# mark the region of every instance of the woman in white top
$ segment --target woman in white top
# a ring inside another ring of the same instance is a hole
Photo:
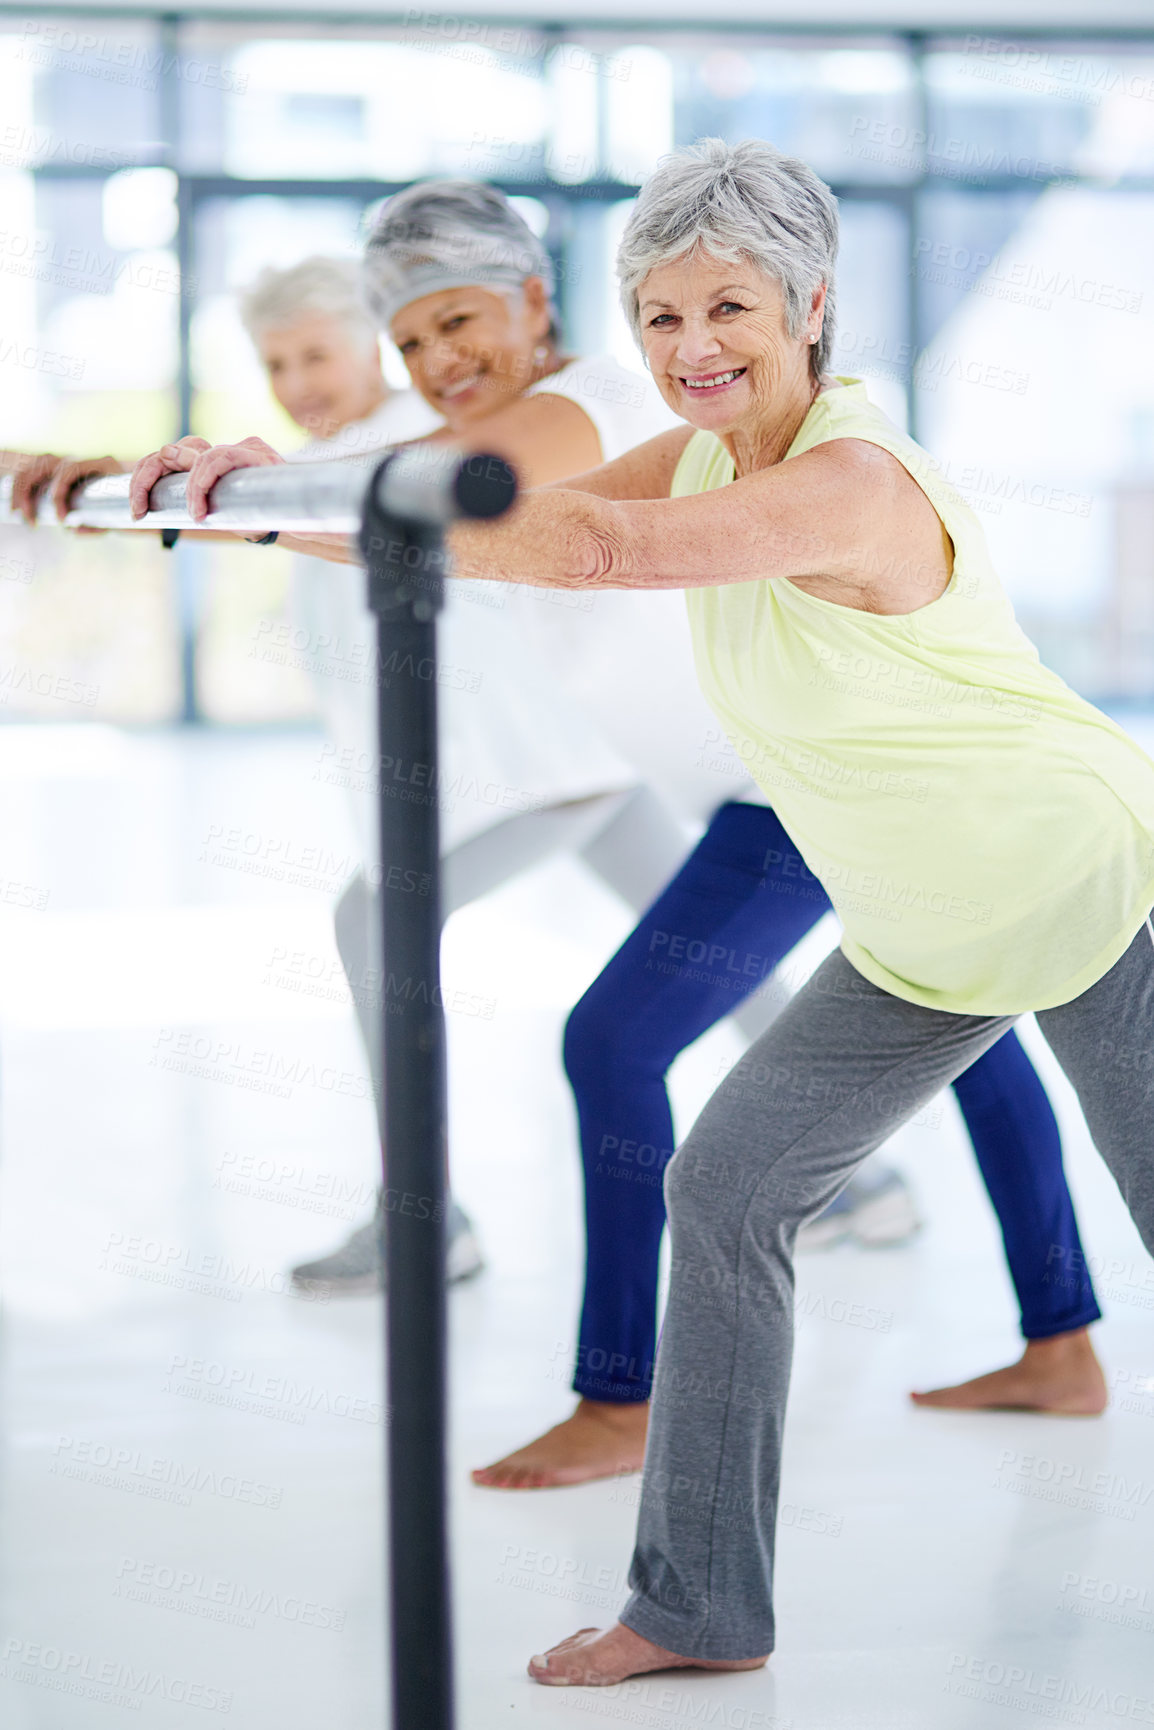
[[[674,423],[651,382],[608,358],[574,359],[562,353],[551,297],[554,276],[547,251],[499,192],[471,182],[432,182],[413,187],[382,207],[368,245],[373,306],[366,305],[359,263],[314,257],[290,268],[266,270],[241,299],[242,316],[280,405],[312,437],[289,460],[377,460],[381,449],[446,429],[446,437],[484,419],[486,441],[537,483],[566,477],[619,455]],[[609,735],[603,724],[617,654],[654,625],[655,610],[623,595],[572,606],[553,594],[492,584],[451,598],[441,622],[442,837],[448,912],[560,848],[573,848],[639,911],[679,865],[693,834],[665,803],[646,788],[629,746],[636,670]],[[338,942],[374,1069],[379,1049],[373,1000],[376,831],[375,624],[364,603],[364,573],[298,554],[293,573],[294,614],[320,652],[310,655],[333,780],[347,787],[364,866],[346,887],[334,911]],[[118,459],[11,455],[16,504],[34,521],[40,494],[50,487],[61,517],[78,481],[125,467]],[[298,1279],[352,1292],[379,1286],[379,1221],[373,1220],[335,1253],[295,1269]],[[401,346],[417,389],[391,392],[381,373],[378,333],[383,324]],[[450,1214],[450,1276],[463,1277],[481,1265],[468,1222],[455,1205]],[[688,638],[675,596],[659,611],[688,673]],[[210,447],[192,436],[178,443],[176,468]],[[702,704],[698,743],[713,720]]]
[[[603,595],[573,604],[551,592],[493,584],[453,592],[439,626],[445,907],[449,912],[560,847],[573,848],[638,911],[648,904],[676,869],[693,837],[683,795],[714,721],[703,701],[684,699],[692,662],[679,598]],[[574,359],[563,352],[552,298],[553,272],[548,252],[500,193],[478,182],[421,182],[382,205],[367,240],[364,276],[372,313],[400,349],[423,404],[444,423],[431,443],[467,436],[483,421],[485,447],[507,457],[529,485],[563,479],[618,456],[675,423],[651,382],[607,357]],[[347,886],[336,912],[338,942],[374,1064],[378,1052],[376,991],[375,625],[364,604],[362,572],[302,559],[297,586],[298,607],[320,639],[341,642],[341,671],[351,661],[367,670],[365,679],[322,678],[320,693],[336,769],[352,793],[366,869]],[[373,1220],[333,1254],[296,1269],[297,1280],[351,1291],[374,1288],[379,1278],[379,1220]],[[206,441],[186,438],[138,466],[135,493],[146,492],[161,472],[192,468]],[[371,446],[364,421],[297,455],[367,456]],[[450,1273],[471,1272],[477,1254],[456,1213],[451,1221]],[[262,440],[230,447],[231,466],[262,459]],[[667,767],[660,798],[645,786],[657,761]]]

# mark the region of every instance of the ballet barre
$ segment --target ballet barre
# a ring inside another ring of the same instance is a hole
[[[184,474],[164,476],[152,489],[149,514],[139,520],[131,517],[129,506],[130,475],[104,476],[80,483],[73,489],[64,526],[120,530],[209,529],[232,532],[358,533],[363,521],[365,496],[374,472],[359,462],[331,461],[239,469],[223,477],[212,490],[209,516],[197,523],[187,511]],[[25,519],[11,511],[12,477],[0,478],[0,524],[19,524]],[[59,522],[50,498],[42,494],[37,515],[38,524],[56,526]]]
[[[380,937],[383,1110],[382,1183],[401,1204],[385,1208],[388,1598],[393,1730],[452,1730],[454,1719],[449,1547],[446,1495],[447,1380],[445,1035],[439,960],[441,927],[436,680],[420,674],[436,663],[436,614],[442,605],[445,529],[454,519],[496,517],[509,508],[516,494],[516,477],[503,459],[426,445],[402,447],[368,468],[363,462],[295,463],[233,471],[215,483],[208,516],[196,525],[187,510],[184,475],[167,476],[153,487],[147,516],[130,518],[127,475],[96,478],[74,487],[65,526],[112,529],[268,531],[355,534],[367,572],[369,608],[376,614],[379,665],[401,670],[377,681],[378,758],[418,765],[426,798],[395,799],[383,774],[378,776],[382,925]],[[0,481],[0,524],[24,521],[11,511],[11,481]],[[51,501],[41,500],[37,522],[58,524]],[[388,995],[392,979],[413,987]],[[413,882],[429,886],[427,895],[408,892]]]

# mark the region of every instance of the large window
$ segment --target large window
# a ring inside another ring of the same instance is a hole
[[[254,431],[286,447],[300,436],[272,402],[236,312],[236,294],[264,266],[323,252],[354,257],[366,204],[424,174],[487,177],[516,196],[555,252],[569,347],[637,360],[616,300],[612,256],[635,188],[665,150],[704,136],[764,136],[810,163],[840,194],[843,226],[835,370],[864,377],[877,401],[932,449],[979,511],[1022,617],[1050,660],[1090,695],[1148,697],[1154,690],[1154,623],[1146,624],[1142,514],[1154,477],[1154,370],[1154,35],[1125,44],[972,36],[929,43],[897,33],[803,39],[772,32],[579,31],[428,14],[406,29],[307,23],[205,24],[158,13],[155,19],[37,17],[0,23],[0,87],[7,131],[0,178],[0,437],[6,445],[132,455],[186,429],[213,437]],[[167,554],[149,540],[74,543],[10,532],[0,568],[4,654],[46,661],[84,686],[84,711],[120,719],[285,720],[310,713],[308,684],[295,668],[254,662],[253,637],[289,605],[289,559],[206,547]],[[13,673],[2,713],[56,714],[61,702],[28,692]],[[387,352],[386,372],[403,382],[398,356]]]

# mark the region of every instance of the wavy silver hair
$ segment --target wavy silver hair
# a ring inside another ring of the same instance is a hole
[[[363,276],[367,298],[385,329],[399,310],[416,299],[449,287],[478,286],[506,293],[520,288],[529,276],[542,277],[551,303],[555,275],[549,252],[501,192],[481,181],[449,179],[420,182],[389,198],[373,212],[364,251]]]
[[[356,341],[368,348],[376,346],[377,327],[363,294],[360,269],[357,261],[314,255],[289,268],[266,267],[240,297],[240,315],[246,330],[255,344],[268,330],[285,328],[310,315],[324,315],[338,321]]]
[[[641,189],[626,226],[616,259],[624,313],[640,345],[639,289],[650,271],[697,249],[734,263],[743,258],[782,285],[789,334],[796,339],[809,315],[813,293],[824,281],[827,289],[821,337],[812,352],[811,364],[818,374],[829,367],[835,328],[835,270],[839,231],[837,203],[828,186],[804,163],[755,138],[735,145],[711,137],[664,157]]]

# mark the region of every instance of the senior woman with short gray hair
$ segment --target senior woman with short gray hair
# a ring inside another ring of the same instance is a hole
[[[861,383],[828,376],[836,221],[833,195],[807,167],[761,143],[707,143],[667,158],[641,191],[618,254],[624,304],[661,392],[687,423],[569,488],[530,493],[504,523],[453,531],[455,569],[572,588],[686,588],[698,670],[705,693],[843,920],[843,942],[722,1083],[666,1171],[673,1272],[656,1377],[629,1602],[611,1630],[584,1630],[529,1665],[546,1685],[600,1685],[671,1667],[754,1669],[773,1650],[772,1565],[782,1432],[792,1344],[793,1242],[800,1224],[822,1209],[863,1159],[1026,1013],[1034,1010],[1149,1249],[1154,1247],[1154,1073],[1137,1059],[1154,1045],[1154,764],[1125,733],[1046,670],[1015,622],[974,515],[922,451],[870,403]],[[908,774],[927,785],[924,803],[886,794]]]
[[[773,1649],[772,1558],[791,1340],[795,1233],[837,1194],[861,1160],[1031,1010],[1077,1093],[1091,1131],[1149,1248],[1154,1240],[1154,965],[1154,764],[1126,734],[1041,665],[999,586],[978,520],[925,454],[870,403],[861,382],[828,375],[837,205],[813,171],[758,140],[731,147],[715,139],[667,158],[640,192],[619,253],[624,303],[664,399],[686,423],[578,480],[529,492],[505,520],[451,531],[454,573],[569,589],[687,589],[698,674],[707,697],[841,917],[843,941],[722,1083],[666,1171],[673,1272],[657,1368],[629,1601],[611,1630],[585,1630],[530,1663],[531,1676],[548,1685],[604,1685],[658,1669],[756,1669]],[[917,803],[897,795],[906,775],[927,789]]]

